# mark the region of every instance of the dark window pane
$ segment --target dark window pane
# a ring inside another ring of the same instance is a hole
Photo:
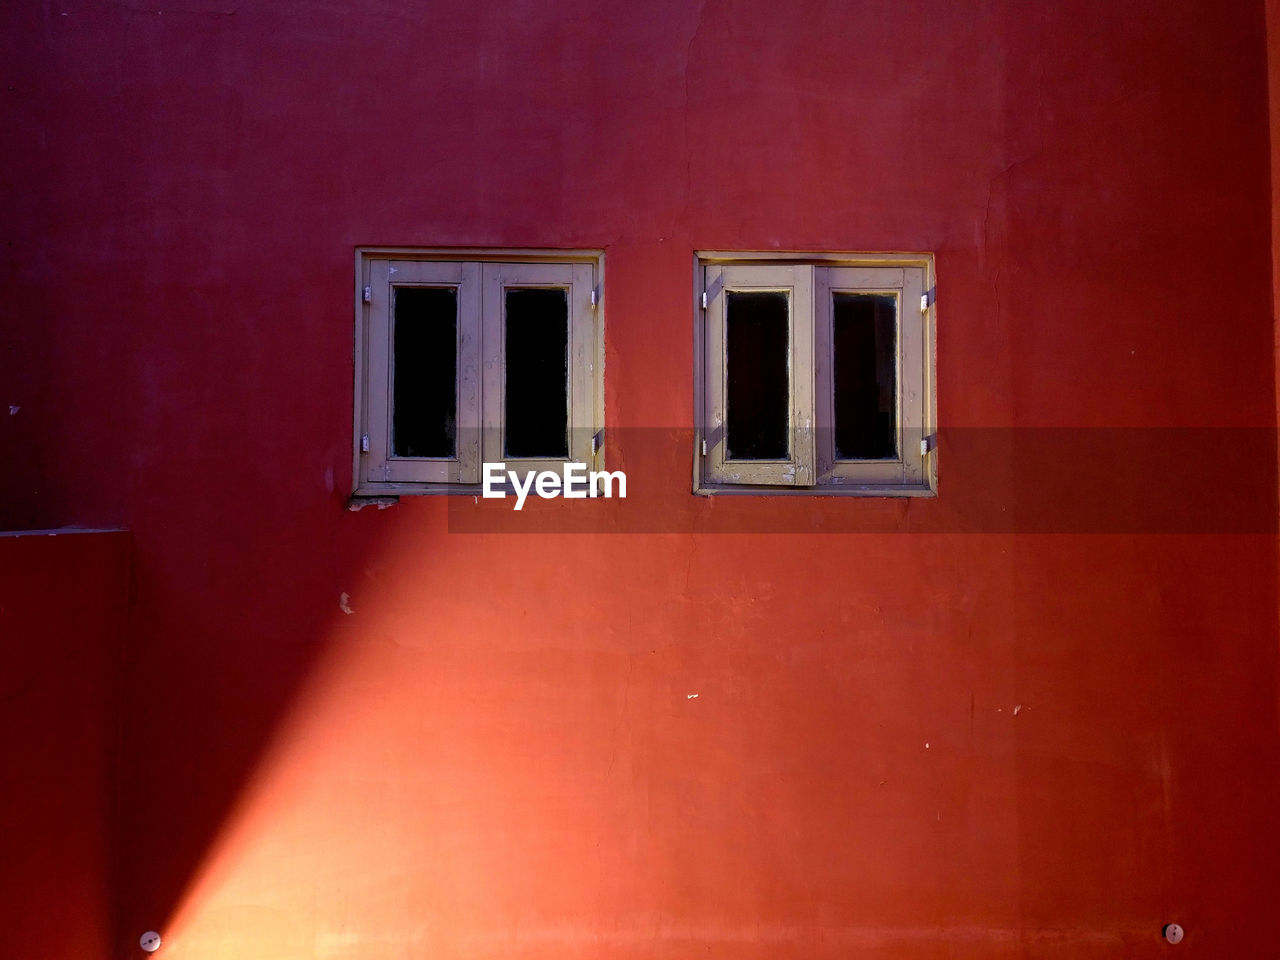
[[[457,372],[457,294],[455,288],[397,287],[394,294],[393,381],[393,455],[399,457],[454,457],[456,450]]]
[[[895,458],[897,454],[896,431],[896,371],[897,355],[896,332],[896,298],[884,295],[835,293],[833,307],[834,418],[836,458],[845,460]]]
[[[786,459],[789,455],[789,301],[786,292],[751,292],[729,291],[727,296],[726,345],[727,380],[726,389],[726,430],[727,458],[735,460]]]
[[[568,384],[567,379],[568,317],[567,291],[563,289],[507,289],[506,294],[505,371],[506,381],[505,396],[506,456],[513,458],[548,457],[567,457]]]

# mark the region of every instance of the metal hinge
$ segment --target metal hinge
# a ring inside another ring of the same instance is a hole
[[[708,309],[708,299],[706,291],[703,291],[701,295],[701,307],[704,311]]]
[[[598,302],[598,295],[597,290],[593,287],[590,292],[590,304],[593,309],[597,308]]]
[[[703,457],[707,456],[708,450],[708,446],[707,441],[704,437],[701,441],[701,453]]]
[[[603,439],[604,431],[602,429],[593,435],[591,441],[591,451],[593,456],[599,452],[603,445]]]
[[[366,434],[361,436],[361,451],[365,453],[369,452],[370,448],[370,436]]]
[[[363,302],[367,303],[371,303],[371,286],[366,284],[363,288],[362,294]]]
[[[920,312],[924,313],[928,311],[929,307],[936,303],[936,286],[925,292],[921,297],[920,302]]]

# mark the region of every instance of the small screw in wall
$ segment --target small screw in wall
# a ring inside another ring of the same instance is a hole
[[[148,953],[152,953],[159,949],[161,945],[161,937],[159,933],[154,931],[148,931],[141,936],[139,942],[142,949]]]
[[[1171,923],[1164,926],[1162,930],[1165,939],[1171,944],[1177,944],[1182,941],[1184,934],[1183,928],[1179,925],[1175,923]]]

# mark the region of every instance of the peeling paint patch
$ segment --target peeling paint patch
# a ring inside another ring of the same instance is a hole
[[[1018,704],[1013,707],[1012,712],[1014,716],[1017,716],[1020,712],[1022,708],[1022,704]]]
[[[17,414],[21,408],[20,405],[10,404],[8,410],[9,408],[9,415],[13,416]]]
[[[350,597],[348,593],[342,592],[339,598],[339,607],[344,614],[350,615],[354,613],[353,609],[350,605]]]
[[[686,694],[686,699],[695,699],[701,696],[697,693]]]
[[[399,496],[377,497],[353,496],[348,500],[347,511],[357,512],[368,506],[374,506],[379,511],[395,505],[399,502]]]

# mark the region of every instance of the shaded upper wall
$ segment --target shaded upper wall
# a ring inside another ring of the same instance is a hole
[[[602,12],[587,2],[440,5],[410,14],[401,5],[367,3],[357,12],[309,4],[232,7],[185,1],[158,10],[75,2],[7,7],[7,159],[5,282],[14,323],[6,325],[6,402],[22,407],[1,435],[21,467],[3,477],[9,526],[121,521],[193,482],[282,495],[295,478],[331,469],[348,484],[352,248],[359,243],[608,247],[618,278],[642,268],[649,295],[610,301],[608,415],[611,425],[687,425],[691,414],[686,274],[695,247],[937,250],[943,306],[938,397],[943,425],[1269,424],[1273,419],[1259,249],[1265,242],[1266,133],[1260,8],[1253,6],[1046,4],[818,3],[794,10],[767,3],[647,3]],[[1232,300],[1205,293],[1231,275]]]
[[[1280,3],[1275,0],[1266,0],[1266,21],[1270,140],[1271,228],[1273,300],[1275,317],[1280,318]],[[1280,326],[1278,326],[1276,339],[1277,361],[1280,362]],[[1277,401],[1280,408],[1280,376],[1277,380]]]

